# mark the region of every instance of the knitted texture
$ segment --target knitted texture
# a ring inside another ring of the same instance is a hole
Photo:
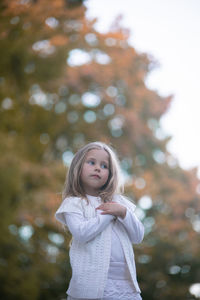
[[[84,243],[77,240],[73,239],[69,254],[72,268],[72,276],[69,287],[66,293],[74,298],[82,298],[91,299],[98,298],[102,299],[106,285],[109,266],[110,262],[111,246],[111,240],[112,222],[110,222],[104,231],[88,242]],[[94,207],[81,198],[73,197],[65,199],[56,213],[56,217],[60,222],[65,223],[62,213],[69,212],[75,212],[80,213],[88,220],[96,216],[96,211]],[[140,293],[140,289],[137,282],[133,248],[130,239],[126,230],[120,221],[116,221],[115,224],[117,233],[123,248],[125,257],[130,273],[133,284],[136,292]],[[135,205],[120,195],[116,195],[113,200],[125,206],[134,214]],[[140,242],[141,237],[137,234],[135,242]]]

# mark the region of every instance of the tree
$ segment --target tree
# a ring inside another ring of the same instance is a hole
[[[145,54],[138,54],[128,41],[129,32],[117,22],[110,33],[100,34],[94,30],[94,21],[89,21],[84,17],[85,8],[79,0],[79,5],[73,5],[66,1],[8,1],[4,0],[1,5],[1,80],[1,120],[1,152],[0,167],[2,209],[1,218],[1,281],[0,288],[3,299],[59,299],[60,295],[64,295],[70,276],[69,262],[66,252],[70,238],[69,233],[64,233],[54,220],[53,215],[61,200],[61,192],[66,172],[62,159],[68,167],[72,154],[82,145],[92,140],[101,140],[112,145],[117,149],[126,181],[126,194],[132,197],[138,205],[138,213],[145,224],[146,232],[144,243],[136,249],[138,274],[144,299],[188,299],[194,299],[189,293],[189,286],[199,280],[199,254],[197,250],[199,241],[199,221],[197,212],[199,208],[199,182],[196,176],[196,170],[184,171],[166,149],[166,145],[170,138],[163,133],[159,123],[161,117],[167,110],[173,97],[162,97],[146,87],[145,80],[151,70],[157,64]]]

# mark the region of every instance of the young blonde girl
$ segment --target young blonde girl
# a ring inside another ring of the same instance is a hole
[[[144,230],[143,226],[134,213],[135,205],[122,195],[122,185],[120,179],[120,170],[118,160],[112,148],[101,142],[94,142],[88,144],[79,150],[75,155],[73,159],[67,175],[63,196],[63,201],[55,215],[56,219],[62,223],[68,228],[72,235],[72,243],[70,249],[70,261],[72,269],[72,276],[67,293],[68,295],[67,300],[85,300],[89,299],[108,300],[141,300],[140,291],[136,277],[136,271],[132,244],[136,244],[141,242],[144,234]]]

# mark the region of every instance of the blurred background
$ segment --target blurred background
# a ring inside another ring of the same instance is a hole
[[[143,243],[135,247],[138,278],[144,300],[191,299],[200,298],[200,214],[200,181],[197,175],[197,167],[183,169],[177,158],[167,146],[173,137],[163,129],[161,121],[173,103],[173,96],[150,87],[147,78],[159,66],[156,58],[135,48],[129,29],[123,25],[120,16],[113,20],[110,29],[105,31],[98,30],[96,19],[89,15],[90,1],[70,0],[2,0],[0,4],[0,139],[0,195],[1,201],[0,232],[0,299],[31,300],[64,299],[71,274],[68,253],[70,235],[55,221],[54,214],[61,202],[61,195],[67,169],[75,152],[86,143],[98,140],[111,144],[118,152],[126,188],[125,192],[137,205],[137,215],[145,225],[145,237]],[[185,144],[190,143],[185,138]]]
[[[178,159],[181,166],[186,169],[196,166],[200,166],[200,144],[197,138],[199,134],[200,122],[199,116],[200,104],[200,88],[198,71],[200,67],[200,61],[199,57],[200,47],[200,40],[199,36],[200,28],[200,20],[199,16],[200,8],[200,0],[169,0],[165,1],[155,0],[127,0],[123,1],[119,0],[100,0],[102,1],[91,0],[85,2],[87,7],[86,14],[87,18],[92,18],[97,17],[97,21],[94,25],[95,29],[103,33],[107,32],[111,28],[115,18],[119,17],[122,25],[130,30],[129,43],[139,52],[145,52],[157,65],[148,75],[145,79],[145,83],[150,89],[154,89],[160,94],[165,96],[173,93],[173,99],[167,112],[160,119],[160,123],[163,129],[172,136],[167,145],[167,149]]]

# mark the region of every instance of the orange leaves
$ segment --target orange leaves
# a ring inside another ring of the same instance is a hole
[[[21,4],[20,5],[20,1],[16,0],[11,0],[13,1],[7,0],[2,0],[3,3],[4,1],[4,7],[7,9],[4,9],[3,14],[3,16],[14,15],[22,14],[26,12],[26,11],[30,6],[31,5],[27,3]]]
[[[54,35],[50,40],[51,44],[55,46],[63,46],[67,44],[69,40],[68,37],[60,34],[61,35],[57,34],[59,35]]]

